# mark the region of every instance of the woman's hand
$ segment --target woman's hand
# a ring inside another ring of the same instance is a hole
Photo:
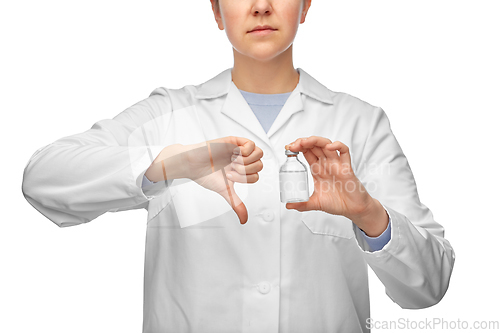
[[[247,183],[255,183],[259,179],[258,172],[263,169],[263,164],[261,160],[263,152],[253,141],[241,137],[229,136],[197,144],[185,146],[185,156],[184,161],[186,177],[191,179],[200,185],[221,195],[231,206],[238,216],[241,224],[245,224],[248,219],[248,213],[246,207],[234,190],[234,182]]]
[[[289,150],[302,153],[309,164],[314,181],[314,192],[307,202],[287,203],[286,208],[300,211],[319,210],[332,214],[345,216],[350,219],[369,235],[380,235],[387,226],[388,222],[388,216],[378,200],[372,198],[363,185],[355,175],[352,169],[349,148],[343,143],[339,141],[332,142],[326,138],[315,136],[301,138],[286,146]]]

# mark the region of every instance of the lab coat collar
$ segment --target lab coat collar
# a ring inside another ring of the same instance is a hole
[[[231,72],[232,68],[229,68],[219,74],[215,77],[198,86],[198,90],[194,97],[201,99],[210,99],[227,95],[220,112],[224,114],[251,132],[260,139],[272,149],[279,149],[274,146],[271,141],[272,136],[283,126],[284,126],[292,115],[298,112],[304,111],[304,99],[306,95],[314,99],[327,104],[333,104],[333,98],[335,94],[317,81],[301,68],[297,68],[297,71],[300,75],[298,84],[292,92],[283,106],[280,112],[267,133],[264,130],[253,112],[241,93],[233,82]]]
[[[333,99],[335,93],[330,90],[316,80],[301,68],[297,68],[298,73],[300,74],[299,82],[294,90],[304,94],[321,102],[329,104],[334,104]],[[216,98],[228,93],[229,93],[231,86],[234,85],[231,74],[232,68],[228,68],[213,78],[200,85],[195,97],[199,99],[207,99]]]

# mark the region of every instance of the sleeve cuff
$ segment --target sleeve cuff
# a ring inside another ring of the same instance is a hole
[[[140,187],[144,188],[144,187],[156,184],[156,182],[153,182],[148,179],[145,175],[144,173],[142,181],[142,186]]]
[[[163,194],[164,190],[170,183],[162,182],[157,182],[157,183],[149,181],[145,175],[146,171],[154,160],[158,155],[164,148],[164,146],[147,146],[145,151],[142,151],[142,155],[138,156],[134,156],[135,163],[133,165],[133,173],[137,188],[140,188],[140,193],[145,200],[151,200],[157,196]]]
[[[358,228],[361,233],[363,236],[371,251],[378,251],[380,250],[390,241],[391,237],[391,217],[386,207],[382,205],[386,211],[389,217],[389,222],[387,227],[384,232],[380,235],[376,237],[371,237],[365,234],[364,231]]]

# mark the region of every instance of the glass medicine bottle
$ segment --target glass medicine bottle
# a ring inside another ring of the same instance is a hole
[[[307,168],[303,163],[299,161],[297,157],[300,152],[293,152],[285,148],[285,154],[287,158],[284,164],[280,168],[279,174],[280,184],[280,201],[284,203],[293,202],[304,202],[309,200]]]

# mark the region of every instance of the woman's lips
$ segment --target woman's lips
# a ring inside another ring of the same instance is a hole
[[[265,29],[261,30],[255,30],[248,32],[251,34],[258,36],[263,36],[268,35],[277,30],[275,29]]]

